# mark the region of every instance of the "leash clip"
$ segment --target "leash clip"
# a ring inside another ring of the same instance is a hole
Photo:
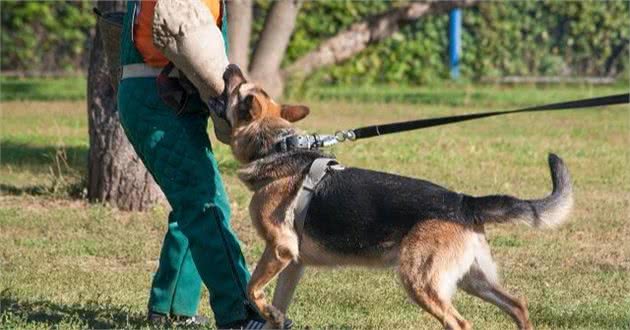
[[[331,135],[316,135],[317,146],[320,147],[326,147],[331,146],[338,143],[339,142],[336,137],[337,136]]]
[[[297,136],[297,147],[301,149],[317,149],[323,147],[327,147],[338,143],[336,137],[331,135],[325,135],[314,134],[310,135],[305,135]]]
[[[355,141],[356,139],[356,135],[354,131],[352,130],[344,130],[342,131],[337,131],[334,136],[338,143],[339,142],[343,142],[347,140],[351,141]]]

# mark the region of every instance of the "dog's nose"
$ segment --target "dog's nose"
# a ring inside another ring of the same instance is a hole
[[[225,84],[225,88],[228,95],[230,95],[239,84],[245,81],[245,79],[238,65],[234,64],[227,65],[227,67],[223,75],[223,77]]]
[[[235,76],[239,76],[242,77],[242,72],[237,64],[229,64],[226,69],[223,75],[223,79],[228,83],[230,79]]]

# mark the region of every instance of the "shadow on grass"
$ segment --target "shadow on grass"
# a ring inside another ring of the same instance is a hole
[[[26,167],[31,171],[41,174],[49,174],[51,168],[56,169],[58,165],[63,170],[69,170],[77,174],[84,176],[87,170],[88,152],[88,146],[56,146],[52,145],[42,146],[34,146],[29,144],[16,142],[9,140],[0,141],[0,165],[7,166],[13,166],[17,171],[21,167]],[[240,168],[240,164],[231,157],[219,160],[219,170],[224,175],[235,175],[236,171]],[[29,194],[36,195],[44,186],[35,186],[23,188],[18,188],[4,185],[0,187],[4,191],[13,194]]]
[[[11,180],[0,183],[0,194],[19,196],[24,195],[40,196],[45,195],[65,195],[73,197],[80,197],[85,187],[84,179],[87,166],[87,147],[81,146],[74,146],[68,147],[49,145],[51,146],[35,146],[28,144],[11,141],[2,141],[0,145],[1,156],[0,163],[3,168],[10,167],[12,173],[26,172],[37,176],[38,182],[34,185],[22,185]]]
[[[0,184],[0,192],[3,194],[17,196],[26,195],[39,196],[49,194],[50,187],[43,185],[37,185],[21,187],[16,186],[7,184]]]
[[[62,323],[72,322],[78,320],[82,322],[82,326],[93,329],[107,329],[138,328],[148,325],[145,316],[138,313],[130,312],[126,307],[116,306],[107,303],[89,302],[82,304],[62,304],[44,300],[39,300],[31,301],[21,300],[6,293],[0,293],[0,314],[5,318],[10,316],[19,317],[24,323],[35,325],[53,327]]]
[[[88,148],[85,146],[56,146],[52,145],[42,146],[34,146],[29,144],[21,143],[9,140],[0,141],[1,159],[1,164],[15,166],[15,167],[26,166],[47,172],[49,171],[49,167],[58,165],[68,167],[73,170],[78,171],[84,171],[87,166]]]

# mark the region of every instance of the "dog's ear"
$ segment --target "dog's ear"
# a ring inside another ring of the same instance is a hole
[[[281,112],[281,117],[285,119],[290,122],[294,122],[298,121],[302,119],[308,115],[310,111],[308,107],[301,105],[282,105]]]
[[[245,104],[245,108],[249,109],[249,113],[252,119],[253,118],[257,118],[263,111],[263,106],[259,99],[256,95],[248,95],[243,101]]]

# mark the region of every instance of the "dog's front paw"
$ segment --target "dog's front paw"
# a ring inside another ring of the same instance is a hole
[[[274,329],[283,329],[284,327],[285,317],[283,313],[275,307],[273,305],[267,304],[266,304],[263,312],[266,319],[270,322]]]

